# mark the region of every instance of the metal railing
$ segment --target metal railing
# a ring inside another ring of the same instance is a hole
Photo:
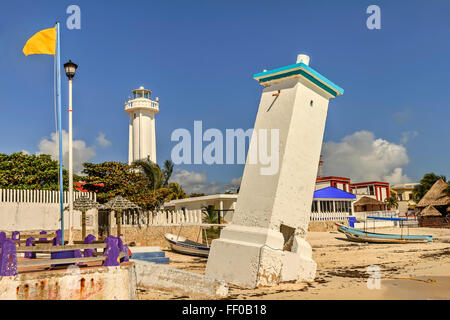
[[[120,237],[109,236],[103,242],[95,241],[95,237],[91,235],[87,236],[83,243],[77,242],[73,245],[67,245],[61,246],[60,240],[58,236],[52,240],[48,240],[44,237],[50,234],[40,234],[41,238],[36,241],[33,236],[24,241],[27,245],[23,246],[24,240],[20,240],[20,233],[14,231],[11,238],[5,238],[5,232],[0,237],[0,276],[14,276],[19,273],[19,269],[47,266],[51,268],[56,266],[77,264],[78,265],[83,265],[94,262],[101,262],[101,265],[106,267],[119,266],[121,262],[125,262],[129,261],[128,246],[123,243]],[[17,260],[17,254],[24,254],[24,259]],[[97,249],[103,249],[102,252],[97,252]],[[45,256],[38,256],[38,254],[44,254]],[[52,245],[48,244],[52,241]]]

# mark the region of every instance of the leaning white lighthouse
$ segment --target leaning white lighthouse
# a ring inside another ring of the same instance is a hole
[[[149,159],[156,163],[156,146],[155,123],[155,116],[159,111],[159,100],[157,97],[154,102],[150,99],[151,91],[141,86],[139,89],[133,90],[133,96],[125,104],[125,112],[130,115],[129,128],[129,150],[128,163],[130,164],[137,160],[150,158]]]

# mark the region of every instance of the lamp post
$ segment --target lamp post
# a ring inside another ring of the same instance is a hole
[[[69,62],[65,63],[64,66],[66,74],[69,80],[69,104],[68,109],[69,115],[69,127],[68,131],[69,137],[69,200],[68,198],[69,206],[69,221],[68,238],[69,244],[73,244],[73,165],[72,134],[72,79],[74,78],[78,65],[69,60]]]

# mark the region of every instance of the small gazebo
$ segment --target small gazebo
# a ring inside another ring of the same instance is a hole
[[[101,206],[101,209],[111,210],[115,211],[115,215],[117,228],[117,235],[118,237],[121,233],[121,223],[122,211],[131,209],[140,210],[141,208],[132,202],[126,199],[119,195],[109,201],[105,204]]]
[[[78,210],[82,212],[82,240],[84,240],[86,236],[86,212],[91,209],[95,208],[99,208],[99,203],[98,203],[87,196],[82,195],[73,202],[73,206],[74,210]]]

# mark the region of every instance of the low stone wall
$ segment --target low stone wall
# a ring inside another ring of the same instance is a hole
[[[138,246],[158,246],[162,248],[169,248],[168,244],[164,237],[165,233],[170,233],[184,237],[194,241],[196,240],[198,235],[199,235],[200,227],[196,226],[185,226],[181,227],[181,233],[180,230],[180,226],[133,226],[121,226],[121,232],[125,238],[125,242],[129,244],[133,242]],[[112,234],[116,236],[116,229],[114,226],[112,229]],[[202,234],[198,237],[200,243],[202,240]]]
[[[0,277],[0,300],[132,300],[136,299],[136,269],[134,263],[128,262],[116,267],[98,267],[82,268],[72,267],[65,270],[58,270],[22,273],[16,276],[8,277]]]
[[[334,222],[337,222],[345,225],[348,226],[348,219],[344,220],[346,221],[311,221],[309,222],[308,231],[313,232],[326,232],[337,231],[337,227]]]
[[[184,237],[194,241],[198,238],[199,242],[201,242],[203,238],[201,233],[199,236],[200,227],[196,226],[185,226],[181,227],[181,233],[180,230],[180,226],[121,226],[121,232],[125,238],[125,242],[129,244],[133,241],[138,246],[157,246],[163,248],[169,248],[168,244],[165,240],[164,236],[166,233],[170,233]],[[41,230],[26,230],[20,232],[22,240],[26,240],[23,235],[35,235],[36,240],[41,236],[38,236]],[[84,240],[81,236],[81,230],[74,230],[74,240],[77,241]],[[98,238],[99,240],[98,233],[91,230],[87,230],[87,234],[92,234]],[[64,230],[64,240],[67,241],[68,230]],[[112,227],[112,235],[116,236],[116,228]],[[49,233],[55,233],[56,229],[54,230],[45,230]],[[46,239],[51,240],[51,236]]]

